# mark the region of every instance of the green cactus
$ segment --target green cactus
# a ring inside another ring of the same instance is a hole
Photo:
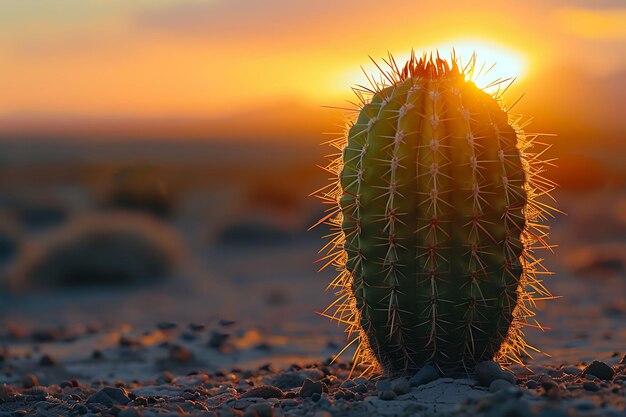
[[[324,249],[326,266],[332,265],[340,272],[330,286],[336,290],[337,300],[322,314],[346,324],[353,343],[358,343],[354,359],[355,366],[363,365],[364,372],[382,372],[393,375],[413,372],[428,362],[447,373],[471,370],[475,362],[492,359],[519,362],[530,348],[524,341],[523,327],[533,325],[534,301],[552,297],[539,278],[545,271],[531,250],[546,246],[547,227],[539,222],[554,209],[539,200],[553,189],[553,183],[540,176],[543,166],[534,136],[525,134],[500,103],[500,94],[492,96],[478,88],[471,80],[475,59],[463,68],[454,57],[450,63],[439,58],[416,58],[414,54],[401,70],[390,55],[388,72],[382,71],[382,82],[355,90],[360,99],[357,118],[332,145],[342,152],[325,168],[333,174],[332,183],[317,194],[333,206],[322,220],[335,229]]]

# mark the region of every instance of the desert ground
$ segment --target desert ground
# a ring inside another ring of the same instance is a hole
[[[569,183],[556,193],[558,207],[566,213],[551,221],[554,254],[543,254],[553,276],[546,277],[546,286],[560,298],[539,304],[538,320],[546,329],[527,329],[528,341],[543,351],[502,371],[494,363],[483,363],[481,372],[463,379],[444,378],[429,368],[409,379],[349,377],[351,351],[332,361],[347,341],[340,327],[317,314],[333,299],[325,290],[333,271],[318,272],[317,255],[325,229],[306,230],[322,214],[323,206],[307,195],[323,184],[326,176],[316,168],[326,150],[309,143],[280,145],[175,144],[106,144],[82,147],[76,144],[2,143],[0,165],[0,416],[155,416],[181,414],[193,416],[488,416],[626,416],[626,186],[623,180],[601,181],[585,187]],[[119,250],[106,251],[120,240],[126,242]]]

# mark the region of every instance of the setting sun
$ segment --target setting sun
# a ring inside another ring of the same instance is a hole
[[[522,53],[511,48],[480,40],[462,39],[464,40],[443,42],[414,49],[419,56],[421,52],[438,54],[445,59],[450,59],[454,56],[461,67],[465,67],[475,59],[475,70],[471,77],[478,87],[491,93],[503,85],[499,80],[518,80],[526,75],[528,64],[528,60]],[[378,72],[376,65],[370,61],[359,71],[357,66],[353,66],[350,71],[346,71],[338,78],[346,90],[346,84],[361,85],[368,85],[367,77]],[[394,58],[398,65],[402,65],[409,59],[411,52],[407,51],[399,54],[393,54]],[[379,62],[381,57],[371,57],[373,61]]]

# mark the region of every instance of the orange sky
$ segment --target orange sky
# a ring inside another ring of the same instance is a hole
[[[10,137],[14,132],[79,131],[90,133],[114,124],[114,133],[136,123],[156,124],[165,120],[209,120],[227,136],[269,136],[280,133],[294,134],[303,123],[308,133],[328,126],[330,118],[319,105],[340,105],[351,97],[350,86],[363,80],[359,66],[368,63],[368,55],[379,59],[389,51],[400,56],[411,50],[456,45],[466,52],[473,47],[489,61],[501,60],[496,76],[510,71],[519,78],[510,95],[512,101],[525,91],[519,110],[536,118],[542,128],[600,132],[609,140],[619,140],[626,131],[626,114],[622,108],[626,95],[626,8],[622,0],[528,0],[524,1],[440,0],[435,2],[347,0],[96,0],[70,1],[8,0],[0,2],[0,137]],[[238,123],[230,132],[228,123],[249,116],[250,123]],[[211,128],[196,130],[197,136],[211,135]],[[191,129],[177,129],[180,134],[193,136]]]

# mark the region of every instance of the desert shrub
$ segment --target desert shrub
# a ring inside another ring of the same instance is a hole
[[[1,264],[11,259],[15,254],[17,250],[18,245],[17,241],[14,236],[11,235],[0,229],[0,264]]]
[[[14,290],[116,285],[123,284],[141,284],[165,279],[173,273],[182,255],[182,243],[178,233],[161,221],[147,215],[132,213],[114,212],[79,216],[60,227],[50,231],[35,242],[31,242],[21,251],[16,260],[11,286]]]
[[[244,221],[246,220],[225,226],[217,238],[217,243],[223,245],[248,245],[271,244],[279,244],[289,242],[293,237],[293,233],[279,225],[260,220],[252,221]]]
[[[21,236],[23,232],[20,227],[14,216],[11,212],[0,210],[0,266],[1,266],[13,259],[17,252],[20,245]]]
[[[171,217],[174,207],[175,196],[173,194],[172,189],[163,178],[164,174],[155,168],[147,166],[130,166],[120,170],[111,178],[111,182],[104,198],[104,204],[109,207],[138,211],[148,212],[163,218]]]

